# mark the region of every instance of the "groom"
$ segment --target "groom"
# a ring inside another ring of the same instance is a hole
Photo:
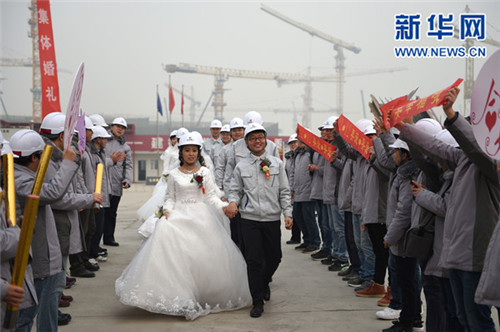
[[[243,246],[243,253],[247,266],[249,286],[253,301],[253,307],[250,313],[250,317],[260,317],[263,312],[264,300],[269,301],[270,297],[269,283],[282,258],[280,221],[281,213],[285,214],[285,227],[290,230],[292,226],[292,210],[289,186],[283,165],[280,159],[266,153],[267,133],[264,127],[257,123],[251,123],[246,127],[244,139],[251,155],[238,163],[234,169],[229,190],[228,200],[230,204],[225,208],[226,215],[231,218],[235,216],[239,209],[241,216],[241,227]]]

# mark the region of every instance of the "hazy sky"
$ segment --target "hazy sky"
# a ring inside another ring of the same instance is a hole
[[[156,119],[156,84],[160,85],[161,98],[167,97],[168,74],[161,65],[185,63],[233,68],[292,73],[304,72],[309,65],[316,75],[334,74],[336,53],[331,44],[310,35],[262,11],[258,1],[181,2],[165,1],[72,1],[51,1],[54,36],[58,69],[69,69],[72,73],[59,73],[61,108],[66,110],[74,75],[80,63],[85,61],[85,78],[81,106],[87,114],[99,113],[109,116],[147,116]],[[394,57],[394,46],[460,46],[462,42],[454,38],[445,38],[442,42],[426,36],[426,18],[433,13],[454,14],[456,24],[467,3],[473,12],[487,14],[487,36],[500,41],[500,1],[405,2],[351,1],[292,2],[277,1],[264,4],[294,19],[361,48],[359,55],[345,50],[346,74],[386,68],[407,67],[407,71],[348,77],[344,87],[344,112],[353,121],[362,118],[361,89],[367,102],[370,94],[385,98],[395,98],[419,86],[419,96],[426,96],[453,83],[457,78],[465,76],[465,60],[460,58],[432,59],[399,58]],[[274,109],[301,110],[303,106],[304,83],[279,86],[272,81],[231,78],[225,83],[226,123],[234,116],[243,116],[246,111],[255,110],[262,112],[265,122],[280,122],[280,134],[287,135],[293,131],[291,113],[272,113]],[[29,1],[0,0],[1,58],[31,58],[31,41],[28,37]],[[0,71],[0,87],[8,113],[31,115],[31,68],[2,67]],[[203,104],[196,112],[198,118],[213,89],[213,76],[177,73],[171,75],[172,84],[179,89],[184,85],[187,94],[193,86],[195,98]],[[422,15],[421,41],[395,41],[394,16],[401,13]],[[313,83],[313,106],[316,111],[336,108],[336,83]],[[311,126],[316,127],[328,117],[327,113],[313,114]],[[176,93],[176,107],[173,114],[174,120],[180,120],[180,95]],[[476,58],[474,71],[477,75],[485,60]],[[213,117],[213,109],[210,105],[203,120],[208,121]],[[499,49],[486,44],[477,43],[487,48],[489,55]],[[189,100],[184,108],[189,111]],[[460,98],[458,108],[463,104]]]

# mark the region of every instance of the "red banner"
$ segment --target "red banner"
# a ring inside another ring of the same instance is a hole
[[[317,152],[331,162],[331,155],[335,150],[335,146],[330,144],[303,127],[298,124],[297,127],[297,138]]]
[[[48,114],[54,112],[61,112],[59,97],[59,91],[57,71],[54,42],[50,9],[50,4],[49,0],[37,0],[38,35],[39,39],[39,54],[41,81],[42,88],[41,95],[42,102],[41,106],[42,110],[42,119]]]
[[[403,105],[408,101],[407,99],[407,95],[400,97],[393,100],[385,104],[380,106],[380,109],[382,113],[383,118],[383,122],[386,129],[390,128],[389,116],[388,112],[392,110]]]
[[[452,89],[460,85],[463,80],[460,78],[454,83],[450,86],[431,95],[421,99],[409,101],[393,109],[391,116],[389,119],[390,126],[393,127],[397,123],[414,115],[421,113],[430,109],[434,107],[440,106],[444,103],[447,92]]]
[[[369,149],[373,144],[370,138],[365,135],[349,120],[345,116],[341,115],[338,119],[338,127],[339,133],[345,141],[358,151],[365,159],[369,160]]]

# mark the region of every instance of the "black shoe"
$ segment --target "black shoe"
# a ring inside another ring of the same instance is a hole
[[[255,304],[252,309],[250,313],[250,316],[254,318],[257,318],[261,316],[264,310],[263,308],[263,304]]]
[[[330,255],[326,258],[321,260],[321,264],[326,265],[330,265],[334,263],[335,259],[334,260],[333,256]]]
[[[328,253],[328,252],[324,250],[320,250],[320,251],[316,253],[311,255],[311,258],[314,260],[320,260],[327,259],[332,256]]]
[[[286,241],[286,244],[300,244],[300,240],[291,239],[288,241]]]
[[[100,268],[98,264],[96,263],[94,264],[90,262],[87,260],[88,261],[84,261],[84,266],[88,271],[92,271],[94,272],[99,270]]]
[[[304,243],[300,244],[300,245],[295,247],[294,249],[297,250],[302,250],[306,248],[308,246]]]
[[[340,271],[346,266],[347,262],[335,261],[333,264],[328,267],[328,270],[331,271],[335,272]]]
[[[413,332],[413,327],[411,326],[403,325],[401,322],[397,321],[392,321],[393,325],[390,327],[386,329],[383,329],[382,332]]]
[[[351,272],[351,273],[347,275],[342,278],[343,281],[348,281],[356,279],[360,279],[360,277],[358,273],[354,271]]]
[[[63,313],[59,312],[58,317],[58,324],[59,326],[66,325],[71,321],[71,315],[67,313]]]
[[[355,279],[351,279],[351,280],[347,282],[348,286],[353,287],[360,287],[363,283],[363,279],[360,277],[359,277]]]
[[[86,278],[91,278],[95,277],[95,273],[93,272],[91,272],[86,269],[80,269],[82,270],[72,271],[71,272],[71,276],[75,277]]]
[[[318,247],[317,247],[313,245],[309,245],[311,246],[307,246],[304,250],[303,248],[302,253],[307,254],[313,254],[317,252],[318,251]]]
[[[267,288],[265,290],[264,295],[264,299],[265,301],[269,301],[270,300],[271,292],[269,286],[267,286]]]
[[[339,271],[337,275],[343,277],[348,275],[351,274],[352,270],[353,270],[353,266],[352,265],[348,265],[350,266],[346,269],[341,269],[343,270]]]
[[[118,247],[119,245],[119,243],[115,241],[111,241],[113,242],[108,242],[106,243],[105,241],[104,245]]]

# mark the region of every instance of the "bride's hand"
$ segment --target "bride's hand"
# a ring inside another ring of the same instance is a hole
[[[169,214],[170,213],[166,212],[162,215],[163,218],[164,216],[166,220],[168,220]]]

